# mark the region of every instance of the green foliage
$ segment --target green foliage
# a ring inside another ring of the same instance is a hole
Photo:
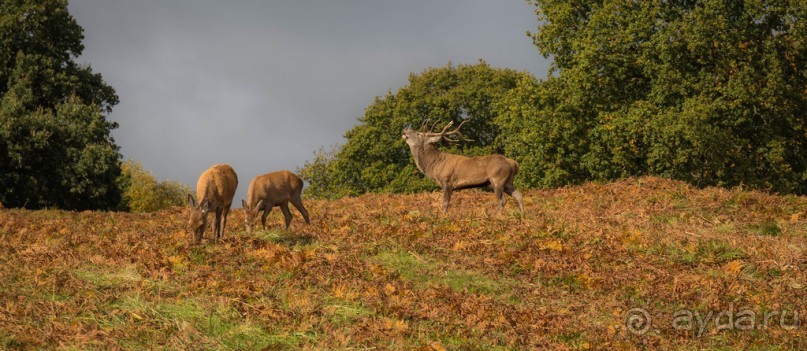
[[[339,149],[333,145],[328,151],[323,147],[318,150],[314,153],[314,159],[310,161],[306,161],[303,167],[297,170],[298,175],[309,183],[304,190],[303,196],[307,198],[325,198],[332,199],[341,197],[345,195],[343,189],[337,187],[333,177],[335,172],[334,167],[335,165],[334,160]]]
[[[65,1],[47,1],[17,0],[0,2],[0,170],[0,200],[5,206],[34,208],[57,207],[68,209],[113,209],[119,205],[121,194],[116,182],[120,172],[120,155],[109,131],[118,125],[106,120],[105,116],[118,101],[115,91],[89,68],[80,66],[72,60],[82,52],[82,29],[68,12]]]
[[[150,212],[165,209],[170,207],[183,205],[185,203],[187,194],[191,193],[191,188],[184,184],[174,181],[164,181],[158,182],[154,176],[148,171],[143,169],[140,163],[130,160],[122,164],[122,176],[119,180],[120,186],[123,190],[123,203],[125,207],[133,212]]]
[[[807,80],[807,21],[807,9],[801,1],[633,1],[625,0],[593,2],[534,0],[540,25],[532,38],[544,56],[553,56],[553,75],[543,82],[524,80],[506,96],[508,107],[500,117],[505,154],[521,162],[521,182],[531,186],[554,186],[588,180],[609,180],[627,176],[655,174],[684,180],[697,185],[747,186],[783,192],[807,193]]]
[[[395,94],[389,93],[383,97],[377,97],[359,120],[360,124],[346,133],[347,143],[330,152],[318,151],[313,161],[309,162],[299,171],[302,178],[309,183],[308,196],[317,197],[336,197],[372,192],[413,192],[436,189],[436,185],[424,177],[414,164],[409,151],[401,136],[403,128],[408,125],[420,126],[426,119],[440,127],[451,121],[459,122],[467,118],[462,130],[464,136],[473,141],[440,146],[448,152],[475,155],[494,153],[504,150],[498,142],[499,126],[494,122],[500,107],[499,102],[507,91],[515,87],[518,80],[527,78],[528,74],[507,69],[492,68],[484,62],[473,65],[462,65],[428,69],[418,75],[410,75],[408,85],[402,88]]]

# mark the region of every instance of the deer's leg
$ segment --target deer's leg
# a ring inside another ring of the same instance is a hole
[[[220,208],[216,208],[215,216],[214,229],[214,238],[216,241],[220,238],[221,232],[221,222],[223,209],[219,207]]]
[[[503,187],[499,186],[498,186],[494,188],[494,193],[499,203],[499,210],[503,210],[506,203],[506,199],[505,199],[503,191]]]
[[[504,191],[509,195],[516,201],[519,206],[520,211],[523,213],[524,211],[522,194],[517,190],[515,188],[512,184],[507,184],[509,185],[505,186]]]
[[[223,232],[226,227],[226,224],[230,208],[229,206],[226,206],[223,210],[222,225],[221,223],[220,235],[223,236]]]
[[[448,213],[449,204],[451,197],[451,195],[453,190],[451,186],[444,186],[443,189],[444,194],[443,199],[443,207],[444,213]]]
[[[300,197],[296,197],[291,199],[291,202],[297,210],[301,213],[305,220],[306,224],[310,224],[310,220],[308,211],[305,208]]]
[[[263,213],[261,219],[263,230],[266,230],[266,220],[268,215],[271,211],[272,207],[268,205],[264,208]]]
[[[282,212],[284,216],[285,224],[285,229],[288,230],[289,228],[292,217],[292,215],[290,211],[288,206],[288,202],[286,202],[280,205],[280,207]]]

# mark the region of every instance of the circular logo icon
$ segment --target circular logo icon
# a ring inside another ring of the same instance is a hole
[[[633,308],[627,312],[625,322],[626,327],[628,331],[635,335],[642,335],[647,332],[650,328],[652,323],[650,315],[647,311],[641,308]]]

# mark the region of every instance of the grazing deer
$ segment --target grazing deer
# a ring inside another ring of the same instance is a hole
[[[520,211],[523,212],[522,194],[514,188],[513,182],[518,170],[518,162],[497,154],[474,157],[469,157],[442,152],[432,145],[444,139],[453,142],[460,141],[448,137],[455,134],[461,136],[459,131],[464,121],[455,130],[447,131],[454,123],[448,123],[438,134],[426,129],[427,121],[423,125],[420,131],[414,131],[411,126],[404,129],[403,136],[410,149],[418,169],[428,177],[438,183],[443,191],[443,210],[447,213],[452,191],[461,189],[488,186],[492,187],[502,210],[506,202],[503,193],[507,193],[518,203]]]
[[[249,186],[248,195],[249,203],[242,199],[242,205],[245,210],[245,224],[247,232],[250,233],[257,219],[258,213],[262,210],[261,222],[265,231],[266,227],[266,219],[273,206],[279,206],[284,216],[285,222],[285,229],[288,230],[292,217],[287,203],[291,202],[303,216],[306,223],[310,224],[309,214],[303,205],[301,198],[301,194],[303,187],[303,181],[295,174],[286,170],[261,175],[253,178]]]
[[[188,202],[190,209],[190,215],[189,222],[193,238],[193,243],[198,244],[201,240],[207,225],[207,215],[210,210],[215,210],[215,221],[213,229],[215,241],[219,239],[223,233],[228,215],[238,183],[237,175],[231,166],[224,164],[216,164],[201,174],[197,182],[197,194],[198,204],[190,194],[188,194]]]

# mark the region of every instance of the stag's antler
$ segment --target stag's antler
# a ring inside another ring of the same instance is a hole
[[[462,132],[461,134],[460,129],[465,122],[468,120],[464,120],[454,130],[448,131],[449,128],[453,125],[453,121],[449,122],[442,130],[442,131],[438,133],[430,132],[426,135],[433,136],[441,136],[445,140],[451,142],[459,142],[460,140],[471,141],[471,139],[467,139],[462,137]],[[461,139],[454,139],[448,138],[448,136],[457,134]]]
[[[427,119],[425,119],[422,124],[420,128],[419,129],[420,132],[425,132],[427,131],[426,128],[428,124],[429,120]]]
[[[431,133],[431,129],[432,131],[438,122],[439,124],[439,120],[434,121],[434,122],[430,128],[426,128],[428,127],[429,119],[425,119],[419,130],[420,132],[425,133]]]

